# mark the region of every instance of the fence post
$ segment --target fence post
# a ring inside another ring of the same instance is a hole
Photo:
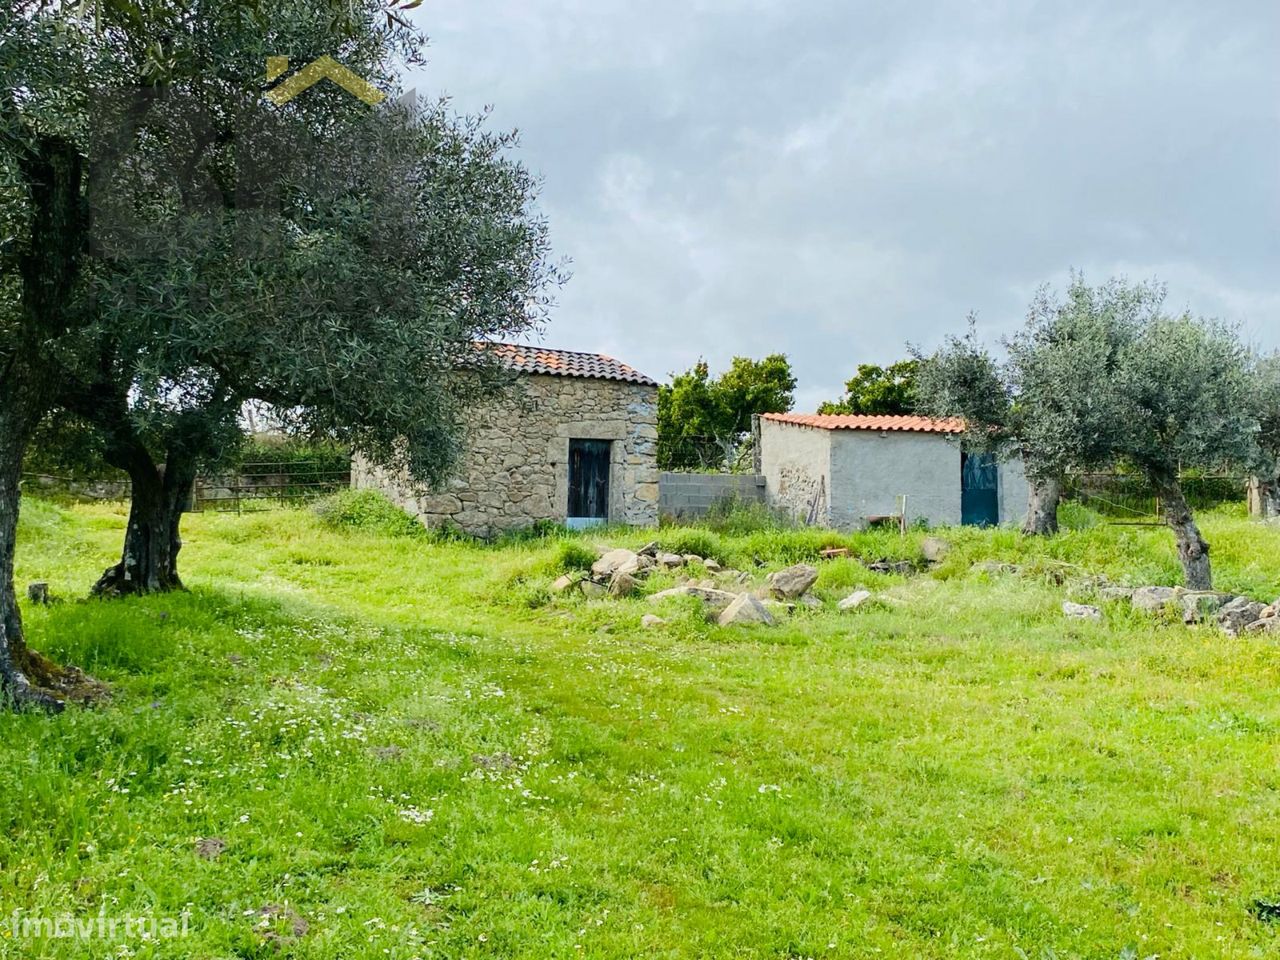
[[[758,475],[762,473],[761,423],[761,417],[759,413],[751,415],[751,428],[753,459],[753,473]]]

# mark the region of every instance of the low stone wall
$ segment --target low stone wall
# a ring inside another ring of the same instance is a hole
[[[664,472],[659,477],[659,511],[662,516],[683,519],[702,517],[716,504],[726,500],[735,499],[742,502],[765,503],[765,477],[753,474],[715,474]]]

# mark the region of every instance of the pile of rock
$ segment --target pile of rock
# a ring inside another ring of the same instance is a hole
[[[1098,598],[1105,601],[1128,601],[1134,610],[1149,614],[1178,616],[1186,624],[1216,623],[1227,635],[1235,636],[1241,633],[1280,631],[1280,599],[1269,606],[1246,596],[1216,591],[1193,591],[1182,587],[1146,586],[1135,588],[1116,586],[1101,578],[1093,585]],[[1099,607],[1065,602],[1062,611],[1069,617],[1085,619],[1102,619]]]
[[[798,607],[822,607],[822,601],[810,592],[820,574],[811,564],[800,563],[769,574],[763,585],[755,589],[746,589],[751,579],[747,573],[725,569],[715,559],[664,552],[655,541],[640,550],[609,549],[602,552],[587,574],[566,574],[555,581],[551,588],[558,593],[577,591],[588,597],[627,597],[637,592],[642,582],[654,571],[678,571],[681,581],[676,586],[654,593],[648,598],[651,603],[661,603],[672,598],[692,597],[700,601],[708,616],[724,626],[748,624],[775,625],[777,613],[791,613]],[[839,610],[855,610],[872,598],[870,591],[859,589],[839,603]],[[652,613],[641,619],[645,627],[658,626],[666,622]],[[694,573],[704,575],[703,579],[692,579]]]
[[[655,541],[637,551],[621,548],[605,550],[592,566],[588,575],[565,574],[552,584],[552,590],[558,593],[577,591],[589,597],[615,596],[624,597],[636,593],[642,581],[655,571],[695,571],[706,574],[719,574],[725,572],[718,561],[690,554],[684,555],[663,551]]]
[[[701,601],[721,626],[751,624],[772,625],[776,623],[772,610],[793,610],[798,602],[821,606],[821,601],[808,593],[818,578],[818,570],[809,564],[797,564],[769,575],[764,586],[754,591],[733,591],[721,589],[709,583],[686,583],[654,594],[649,598],[651,602],[660,602],[675,597],[691,596]]]

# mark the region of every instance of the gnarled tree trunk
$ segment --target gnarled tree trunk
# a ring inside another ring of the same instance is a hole
[[[38,666],[26,645],[14,582],[14,557],[20,498],[19,480],[25,440],[17,435],[13,417],[0,415],[0,698],[19,706],[35,706],[53,710],[62,709],[62,702],[50,692],[40,689],[39,679],[30,676],[32,666]]]
[[[177,567],[177,557],[182,545],[179,530],[182,513],[187,509],[196,471],[195,460],[172,453],[166,465],[158,466],[142,444],[135,442],[114,464],[128,471],[132,485],[130,511],[121,561],[105,571],[91,591],[96,596],[109,597],[170,591],[183,589]]]
[[[1250,503],[1251,513],[1255,518],[1265,520],[1280,517],[1280,478],[1274,474],[1270,476],[1260,475],[1252,478],[1250,486]]]
[[[1027,535],[1042,536],[1055,535],[1059,530],[1057,513],[1062,493],[1062,484],[1059,478],[1039,479],[1028,476],[1029,495],[1028,510],[1022,532]]]
[[[1202,537],[1177,479],[1163,476],[1153,477],[1154,485],[1159,496],[1165,521],[1174,533],[1180,562],[1183,569],[1185,586],[1192,590],[1212,590],[1212,577],[1209,545]]]
[[[82,197],[83,159],[73,142],[28,129],[18,151],[17,168],[29,199],[29,235],[19,248],[17,275],[21,282],[21,313],[16,328],[5,331],[0,358],[0,699],[16,706],[59,710],[68,698],[91,698],[102,694],[103,688],[75,669],[60,667],[27,647],[13,578],[22,462],[30,437],[41,417],[49,410],[62,375],[47,346],[75,324],[69,308],[87,231],[87,208]],[[4,120],[25,127],[7,90],[0,100]]]
[[[101,695],[103,689],[77,669],[61,667],[27,647],[14,581],[14,560],[20,500],[20,474],[22,461],[31,427],[29,421],[32,411],[20,396],[15,396],[16,380],[10,380],[0,391],[0,702],[20,708],[35,708],[53,711],[62,710],[66,698],[89,699]]]

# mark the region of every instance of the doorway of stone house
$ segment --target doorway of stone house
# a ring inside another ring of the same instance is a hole
[[[568,475],[568,506],[566,524],[572,529],[579,529],[606,524],[608,520],[609,490],[609,479],[611,459],[611,441],[572,439],[569,444]]]

